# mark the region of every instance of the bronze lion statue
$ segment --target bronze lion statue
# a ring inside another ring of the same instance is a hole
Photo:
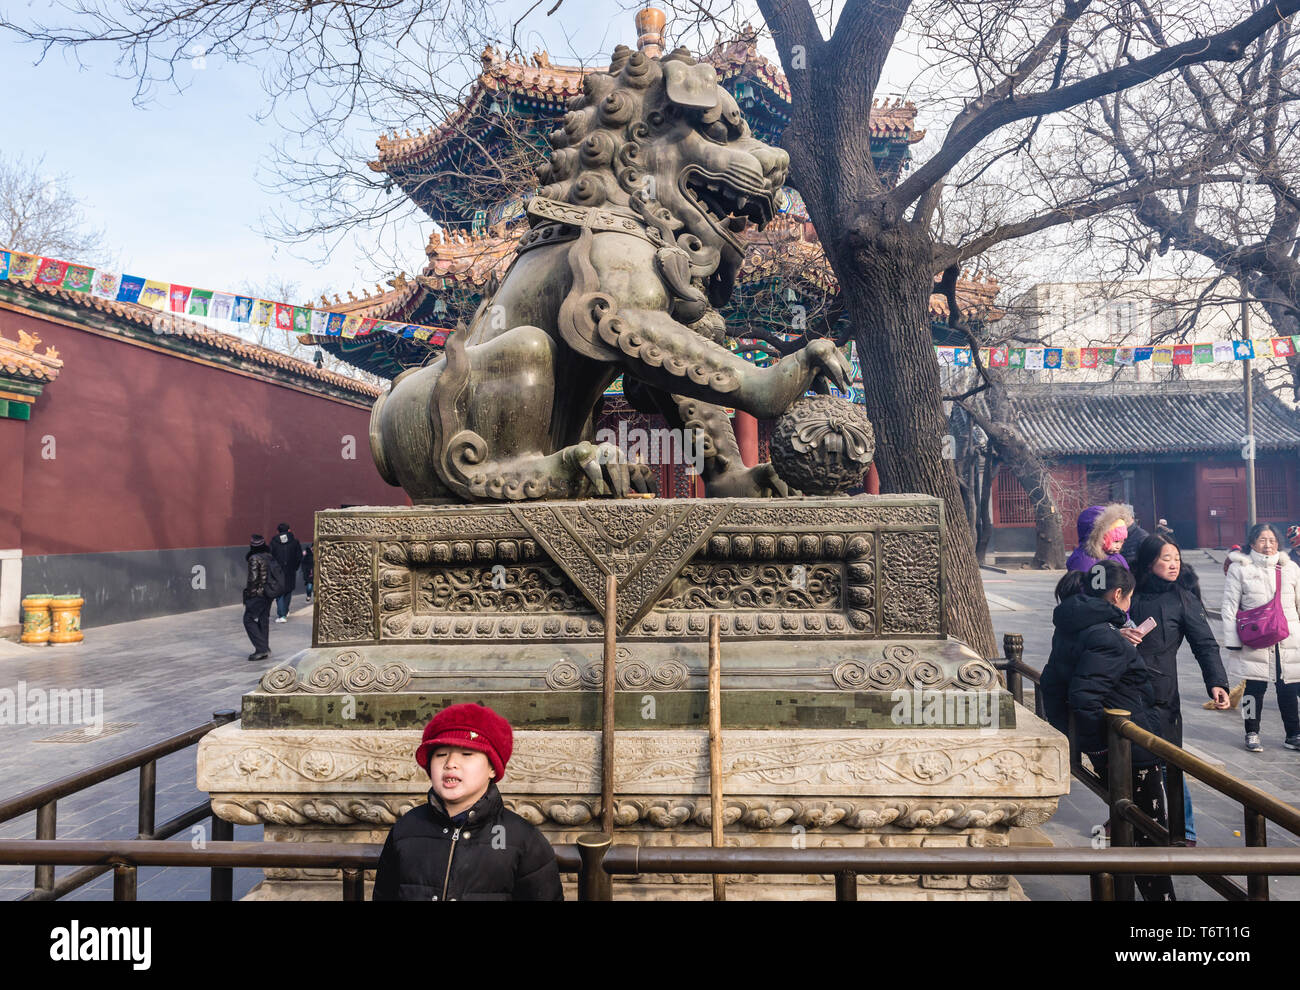
[[[526,207],[529,225],[497,290],[484,299],[468,327],[453,334],[438,361],[403,373],[373,407],[370,432],[372,455],[384,480],[404,488],[416,503],[620,496],[652,487],[650,468],[627,460],[613,445],[595,443],[594,423],[604,391],[621,373],[629,401],[644,411],[661,411],[671,426],[702,438],[705,494],[746,497],[789,494],[771,465],[743,466],[724,404],[766,419],[778,416],[820,377],[847,391],[850,368],[830,340],[817,340],[765,369],[727,350],[719,307],[729,299],[744,252],[738,235],[751,223],[763,226],[772,219],[789,156],[753,137],[734,99],[718,84],[715,70],[680,49],[660,59],[618,46],[607,72],[590,73],[550,142],[553,152],[538,174],[542,185]]]

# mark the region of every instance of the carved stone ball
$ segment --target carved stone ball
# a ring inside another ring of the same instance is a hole
[[[862,408],[846,399],[828,395],[817,395],[797,400],[778,420],[771,439],[771,462],[785,483],[807,495],[832,495],[842,493],[859,484],[870,465],[874,452],[874,432],[870,422]]]

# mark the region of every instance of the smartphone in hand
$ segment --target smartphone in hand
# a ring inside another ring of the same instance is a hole
[[[1149,617],[1136,627],[1137,632],[1143,636],[1155,629],[1157,623],[1153,616]]]

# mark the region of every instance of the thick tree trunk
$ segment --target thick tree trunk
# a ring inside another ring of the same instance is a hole
[[[996,656],[991,621],[953,462],[942,457],[942,439],[947,429],[942,407],[939,374],[929,325],[929,298],[932,281],[930,240],[902,223],[881,236],[872,250],[824,244],[840,277],[845,304],[856,331],[867,410],[876,434],[876,459],[883,492],[926,493],[943,500],[946,524],[944,546],[948,631],[984,657]]]

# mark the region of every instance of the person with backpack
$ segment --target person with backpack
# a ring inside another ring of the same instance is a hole
[[[302,550],[301,545],[292,532],[288,523],[282,522],[277,526],[277,535],[271,544],[271,553],[283,572],[285,582],[282,591],[276,595],[277,611],[276,623],[286,622],[292,593],[295,588],[296,576],[302,560]]]
[[[269,616],[272,594],[283,581],[283,573],[261,534],[252,534],[249,549],[246,554],[247,578],[243,593],[244,612],[243,625],[253,647],[253,653],[246,658],[254,662],[269,658]]]

